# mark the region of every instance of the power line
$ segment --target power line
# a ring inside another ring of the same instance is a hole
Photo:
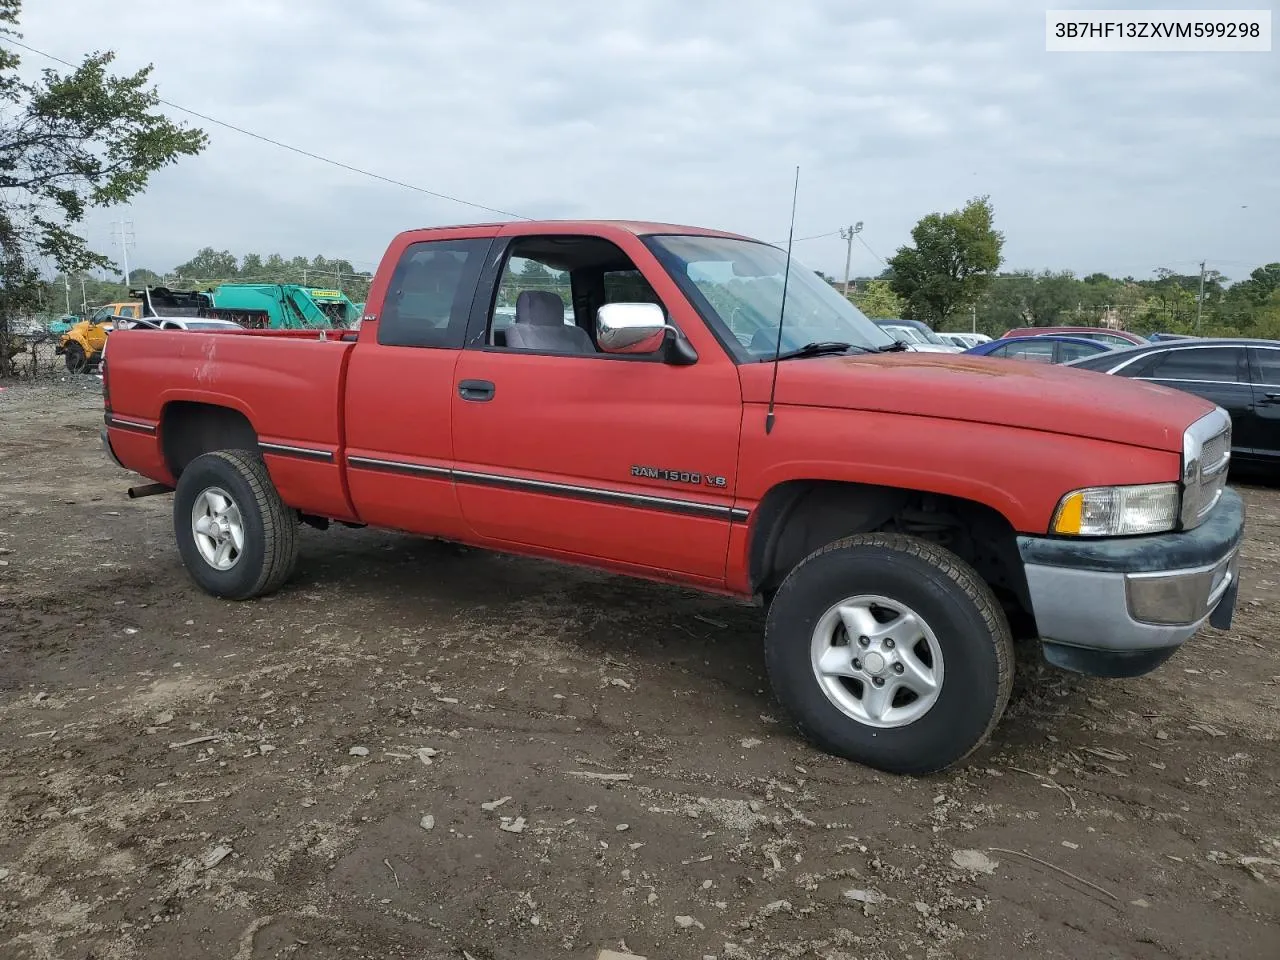
[[[797,238],[792,242],[800,242],[825,238],[840,235],[844,232],[848,232],[849,228],[836,228],[838,229],[815,235]],[[884,265],[888,267],[887,261],[868,245],[864,237],[859,232],[854,234],[862,245],[866,248],[869,253]],[[771,242],[775,244],[785,243],[785,240]],[[847,236],[842,239],[849,239]]]
[[[838,229],[815,235],[796,238],[791,242],[803,242],[835,236],[840,233],[839,227]],[[774,245],[783,244],[788,241],[785,239],[769,242]]]
[[[886,267],[888,266],[888,262],[869,246],[864,238],[858,233],[857,237],[861,243],[867,250],[869,252]]]
[[[158,97],[156,102],[241,134],[321,162],[393,185],[434,197],[514,219],[527,220],[531,218],[509,211],[471,201],[401,181],[336,160],[309,151],[266,136]],[[0,40],[77,70],[75,64],[4,35]]]

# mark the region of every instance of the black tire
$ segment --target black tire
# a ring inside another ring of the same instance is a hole
[[[174,531],[183,564],[194,582],[209,594],[223,599],[244,600],[273,593],[288,580],[297,566],[297,517],[281,500],[260,457],[247,450],[223,450],[204,454],[191,461],[182,472],[176,488],[173,506]],[[230,569],[219,570],[202,555],[193,526],[193,509],[198,498],[209,488],[219,488],[236,503],[243,527],[243,547]]]
[[[65,347],[64,360],[67,370],[74,374],[84,373],[88,368],[89,364],[88,359],[82,346],[77,342],[72,341]]]
[[[1013,684],[1014,651],[1008,623],[991,590],[970,566],[948,550],[918,538],[887,534],[866,534],[841,539],[814,552],[791,571],[773,598],[766,621],[765,646],[766,662],[773,690],[804,736],[828,752],[891,773],[921,775],[937,772],[961,761],[987,740],[1006,708]],[[837,706],[819,681],[810,655],[814,634],[826,612],[853,595],[875,595],[906,605],[928,624],[940,649],[944,667],[936,699],[923,715],[906,725],[886,728],[869,725]]]

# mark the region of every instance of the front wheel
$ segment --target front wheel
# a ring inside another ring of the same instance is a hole
[[[887,772],[918,775],[936,772],[961,761],[989,737],[1007,705],[1013,682],[1013,647],[1008,623],[991,591],[971,567],[949,551],[926,541],[903,535],[869,534],[841,539],[811,554],[790,572],[771,603],[766,622],[766,662],[775,694],[805,736],[827,751]]]
[[[75,375],[83,373],[88,369],[89,363],[88,358],[82,345],[73,341],[66,346],[64,354],[64,360],[67,370]]]
[[[191,461],[180,474],[173,502],[173,523],[179,552],[190,577],[206,592],[220,598],[242,600],[273,593],[292,575],[297,559],[297,520],[281,500],[260,457],[248,450],[207,452]]]

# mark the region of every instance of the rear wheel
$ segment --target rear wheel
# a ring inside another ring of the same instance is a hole
[[[65,365],[68,371],[74,374],[80,374],[85,372],[89,365],[88,358],[81,344],[73,341],[66,346],[64,354]]]
[[[291,510],[283,504],[260,457],[247,450],[207,452],[191,461],[182,472],[174,495],[173,516],[175,535],[183,563],[195,583],[211,595],[228,599],[242,600],[273,593],[292,575],[297,559],[297,521]]]
[[[1013,681],[1013,650],[1008,624],[994,596],[974,570],[952,553],[927,541],[900,535],[867,534],[846,538],[816,551],[790,572],[771,602],[766,624],[766,661],[775,693],[803,733],[823,750],[889,772],[909,774],[933,773],[961,761],[988,738],[1007,705]]]

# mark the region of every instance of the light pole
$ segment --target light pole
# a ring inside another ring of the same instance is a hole
[[[849,293],[852,241],[862,230],[864,224],[860,221],[848,227],[839,229],[840,237],[846,241],[847,245],[846,261],[844,273],[843,290],[844,295],[847,299]]]
[[[118,236],[113,239],[121,248],[123,268],[123,281],[126,288],[126,296],[129,283],[128,255],[127,248],[134,243],[133,230],[133,222],[129,220],[122,220],[113,222],[113,227],[118,227]]]
[[[1206,261],[1200,261],[1199,289],[1197,299],[1196,330],[1200,329],[1204,293],[1205,273]]]

